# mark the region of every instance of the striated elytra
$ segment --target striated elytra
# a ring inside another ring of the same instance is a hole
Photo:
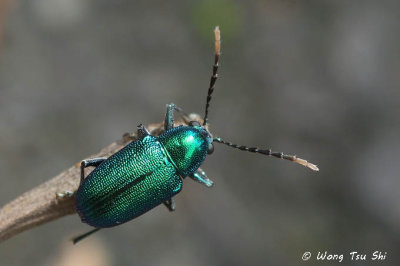
[[[181,191],[183,179],[188,177],[209,187],[214,184],[200,167],[207,155],[214,151],[213,142],[225,144],[237,149],[266,155],[288,160],[301,164],[313,170],[318,171],[317,166],[297,157],[254,147],[240,146],[223,140],[219,138],[213,138],[207,127],[209,106],[217,77],[218,65],[220,54],[220,32],[217,26],[214,31],[215,35],[215,59],[206,102],[205,115],[203,121],[191,121],[190,116],[186,115],[180,108],[173,104],[168,104],[164,124],[164,132],[157,137],[150,135],[143,125],[138,126],[138,139],[133,141],[109,158],[95,158],[81,161],[81,182],[76,195],[76,209],[82,221],[96,228],[87,233],[73,239],[75,243],[102,228],[113,227],[133,219],[141,215],[162,203],[172,212],[175,208],[173,197]],[[184,126],[174,127],[174,111],[178,112],[188,124]],[[84,169],[90,166],[96,167],[85,179]]]
[[[200,127],[187,127],[181,126],[169,129],[157,138],[150,135],[144,135],[104,161],[84,179],[78,190],[76,198],[76,208],[83,221],[97,228],[111,227],[128,221],[146,212],[152,208],[170,199],[182,189],[182,176],[191,176],[205,159],[209,144],[212,140],[207,131]]]

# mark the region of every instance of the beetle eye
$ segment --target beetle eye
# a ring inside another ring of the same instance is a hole
[[[211,154],[212,154],[214,150],[214,147],[212,143],[211,142],[208,146],[208,152],[206,153]]]
[[[190,121],[189,124],[189,126],[193,126],[192,127],[194,126],[199,127],[201,126],[199,122],[197,121]]]

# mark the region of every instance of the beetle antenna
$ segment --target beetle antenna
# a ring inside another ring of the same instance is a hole
[[[304,159],[298,158],[294,155],[287,155],[281,152],[273,152],[271,149],[263,150],[256,147],[239,146],[239,145],[229,142],[225,141],[220,138],[214,138],[213,141],[224,144],[231,147],[241,150],[255,153],[259,153],[265,155],[287,160],[300,164],[311,169],[315,171],[319,171],[319,168],[314,164],[310,163]]]
[[[211,96],[214,90],[214,86],[216,81],[218,77],[217,73],[219,65],[220,49],[221,42],[220,37],[220,33],[219,26],[216,26],[214,31],[215,39],[215,55],[213,69],[212,75],[210,81],[207,98],[203,125],[204,127],[207,123],[208,119],[208,111],[210,103],[212,97]]]
[[[87,237],[96,232],[100,230],[102,228],[96,228],[88,232],[76,237],[72,239],[73,243],[74,244],[75,244]]]

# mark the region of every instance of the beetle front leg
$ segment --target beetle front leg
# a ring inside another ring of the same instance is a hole
[[[139,124],[137,127],[137,134],[139,139],[142,139],[150,134],[148,130],[142,125],[144,124]]]
[[[81,162],[81,167],[80,165],[81,171],[81,176],[80,183],[81,185],[84,179],[84,168],[91,166],[97,167],[98,166],[105,160],[108,158],[102,157],[97,157],[99,158],[95,158],[83,160]]]
[[[187,125],[190,121],[197,120],[197,117],[193,117],[197,115],[198,114],[191,113],[193,114],[187,114],[187,113],[183,111],[183,109],[177,106],[174,107],[175,111],[177,111],[177,112],[185,122]]]
[[[167,105],[167,110],[164,122],[164,129],[167,130],[168,130],[174,127],[174,116],[173,112],[176,106],[174,106],[176,105],[172,103]]]
[[[163,203],[169,210],[169,211],[173,212],[171,211],[175,211],[175,203],[173,199],[174,198],[170,198],[169,200],[163,202]]]
[[[213,185],[213,181],[209,179],[204,171],[200,168],[198,168],[198,170],[191,175],[189,177],[198,182],[206,186],[207,187],[212,187]]]
[[[172,103],[167,105],[167,111],[164,122],[164,129],[167,130],[174,127],[174,117],[173,112],[174,110],[178,112],[179,114],[183,119],[186,124],[187,124],[191,121],[197,121],[201,119],[198,115],[194,114],[188,114],[184,112],[182,108],[179,107]]]

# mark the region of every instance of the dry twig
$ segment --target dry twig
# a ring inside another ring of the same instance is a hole
[[[23,194],[7,204],[0,209],[0,242],[12,237],[19,233],[29,229],[56,219],[66,215],[75,213],[74,197],[57,197],[57,193],[68,191],[74,192],[78,189],[80,177],[80,162],[79,162],[48,181]],[[125,134],[121,140],[113,143],[102,149],[99,153],[87,158],[98,157],[107,157],[121,149],[132,140],[136,138],[136,134]],[[163,123],[158,124],[152,124],[147,127],[151,134],[156,136],[163,132]],[[177,121],[175,125],[184,124],[184,121]]]

